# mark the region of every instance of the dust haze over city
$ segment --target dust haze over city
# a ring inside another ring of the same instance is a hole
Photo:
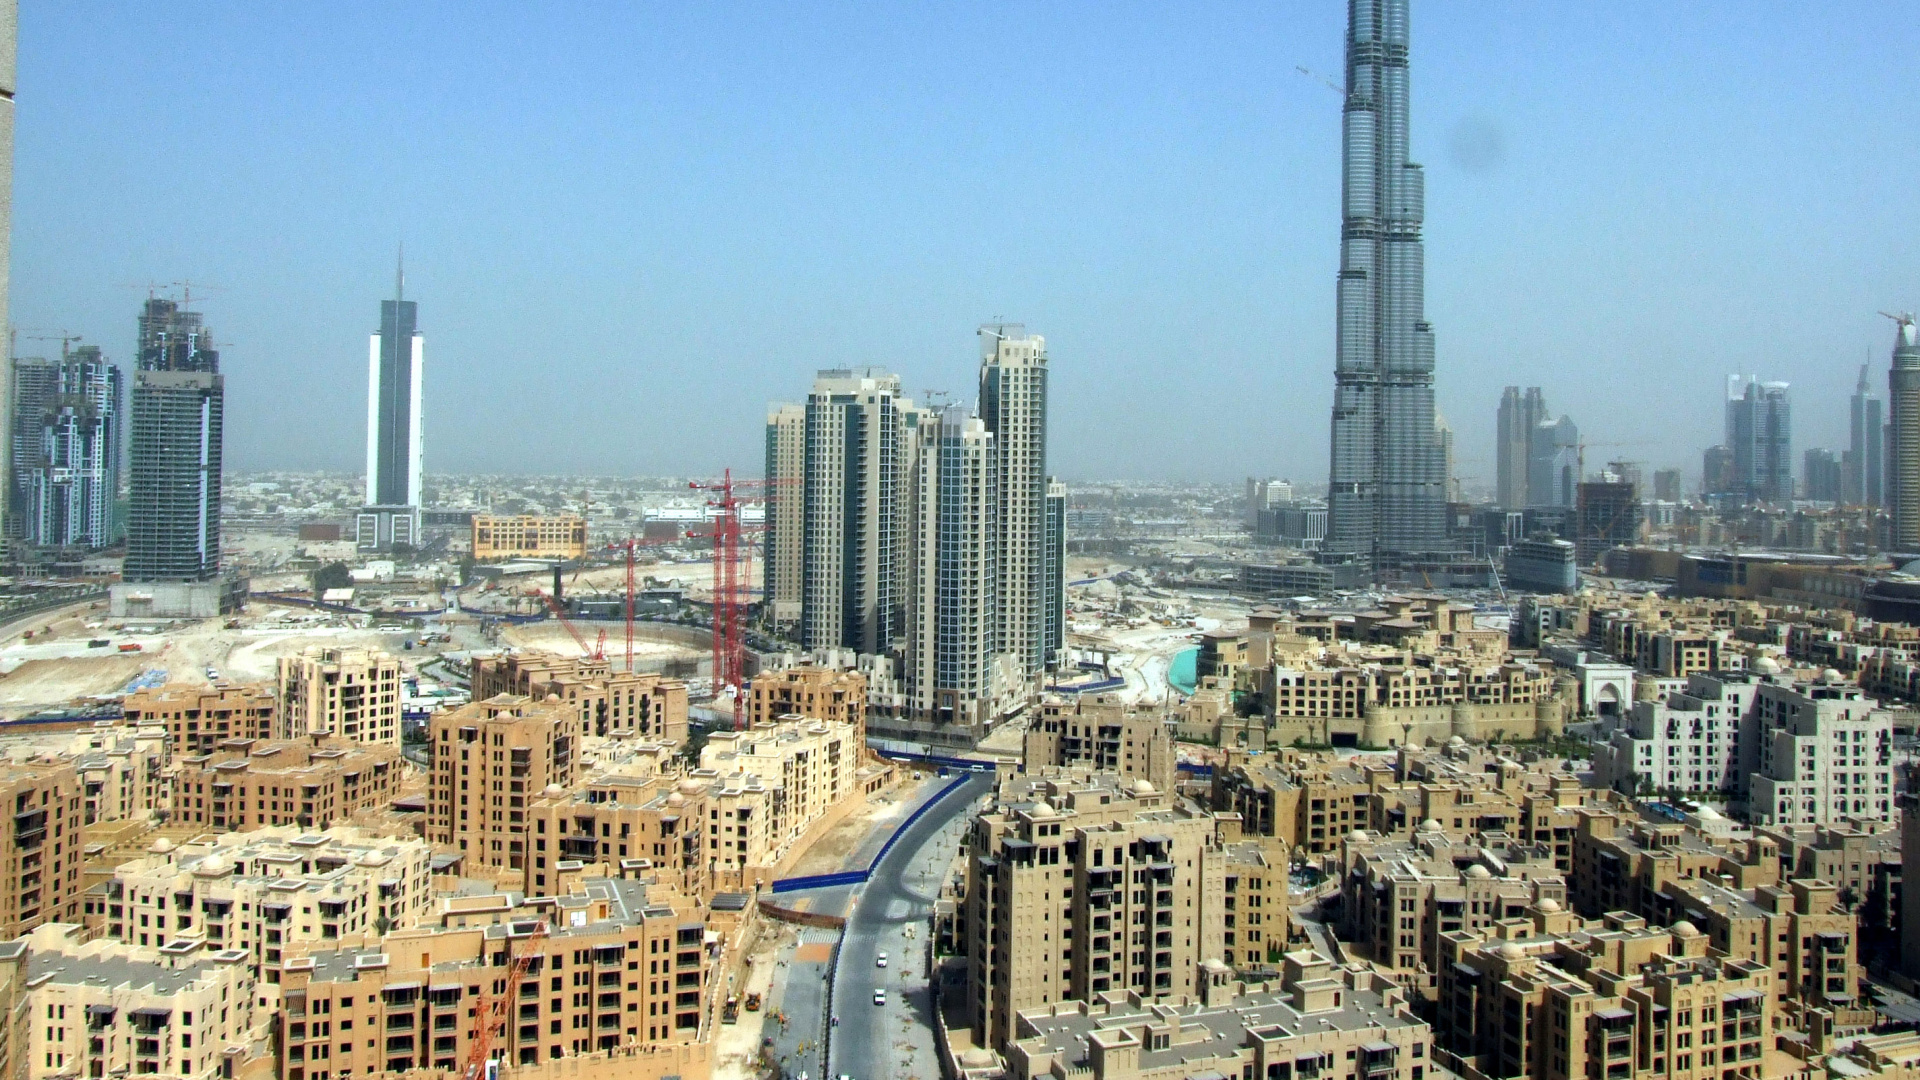
[[[0,801],[0,1080],[1320,1080],[1913,1079],[1920,1057],[1920,891],[1901,886],[1920,841],[1920,158],[1901,107],[1920,98],[1912,13],[1894,5],[1461,5],[1419,0],[1172,6],[78,5],[0,0],[0,311],[11,345],[0,391]]]

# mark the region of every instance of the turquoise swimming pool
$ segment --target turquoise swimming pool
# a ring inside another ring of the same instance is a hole
[[[1194,646],[1175,655],[1169,669],[1168,682],[1179,693],[1189,695],[1194,693],[1197,680],[1197,660],[1200,648]]]

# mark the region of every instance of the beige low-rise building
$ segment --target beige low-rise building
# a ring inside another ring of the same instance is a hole
[[[430,784],[426,836],[432,843],[459,850],[472,866],[525,870],[531,850],[529,802],[552,787],[567,791],[580,780],[580,752],[585,732],[579,709],[553,695],[541,700],[503,693],[434,715],[429,723],[434,765]]]
[[[857,729],[864,744],[866,726],[867,680],[861,672],[811,664],[803,664],[772,671],[763,671],[753,677],[749,691],[747,717],[751,727],[768,726],[789,715],[847,723]]]
[[[1523,915],[1477,931],[1446,933],[1435,1035],[1459,1072],[1470,1079],[1574,1080],[1604,1077],[1619,1080],[1752,1080],[1776,1074],[1764,1068],[1779,1018],[1771,967],[1713,951],[1701,930],[1682,920],[1669,929],[1651,928],[1643,919],[1619,914],[1588,924],[1544,900]]]
[[[587,554],[586,519],[578,515],[546,516],[475,514],[471,527],[471,554],[476,563],[517,559],[581,559]]]
[[[513,1012],[492,1043],[490,1056],[512,1075],[562,1076],[532,1067],[585,1066],[608,1055],[670,1051],[712,1039],[714,975],[705,940],[708,926],[700,907],[664,886],[628,879],[595,879],[566,896],[531,900],[499,910],[497,896],[473,898],[490,909],[471,924],[450,914],[446,926],[391,933],[374,946],[327,951],[283,961],[280,974],[284,1010],[279,1014],[280,1080],[318,1080],[322,1075],[376,1077],[429,1069],[448,1075],[463,1067],[473,1046],[471,1013],[495,994],[504,994]],[[507,986],[508,961],[530,956],[524,983]],[[635,1060],[625,1075],[659,1075]]]
[[[1351,1077],[1357,1080],[1415,1080],[1442,1075],[1433,1056],[1430,1027],[1412,1013],[1399,987],[1366,970],[1340,968],[1311,952],[1288,953],[1280,979],[1251,985],[1231,980],[1222,972],[1209,972],[1214,982],[1200,999],[1162,1005],[1134,991],[1108,991],[1090,1002],[1058,1003],[1021,1012],[1005,1054],[1012,1080],[1159,1080],[1184,1077],[1307,1080],[1317,1077]]]
[[[1500,846],[1457,842],[1430,819],[1411,842],[1380,838],[1375,834],[1357,832],[1347,841],[1342,885],[1343,937],[1351,939],[1355,953],[1371,961],[1417,994],[1431,999],[1436,994],[1443,934],[1455,931],[1478,932],[1503,919],[1520,917],[1532,904],[1551,904],[1556,911],[1568,905],[1567,884],[1548,849],[1516,842]]]
[[[214,683],[210,684],[171,683],[129,694],[123,701],[124,721],[134,726],[161,725],[170,733],[174,752],[181,754],[204,752],[220,742],[233,738],[273,739],[277,730],[278,698],[272,685]]]
[[[81,871],[86,843],[84,793],[72,761],[39,759],[0,765],[0,811],[11,815],[11,827],[0,829],[0,939],[13,939],[51,922],[79,922],[84,884]]]
[[[382,651],[359,648],[316,648],[278,659],[276,738],[295,739],[324,732],[347,743],[401,746],[401,668],[398,659]]]
[[[643,870],[698,902],[707,902],[721,870],[707,845],[710,780],[688,776],[658,775],[641,777],[601,774],[587,778],[572,789],[546,792],[528,800],[524,888],[529,896],[565,895],[568,888],[566,874],[587,869],[610,876],[630,870]]]
[[[752,774],[770,794],[764,825],[764,859],[778,860],[813,824],[845,800],[862,794],[860,775],[862,754],[857,730],[849,724],[785,716],[770,726],[711,735],[702,751],[700,767],[718,777]],[[742,836],[710,834],[710,838],[742,841]]]
[[[471,681],[472,697],[477,701],[503,694],[520,695],[542,700],[552,695],[579,708],[586,735],[615,738],[635,738],[681,746],[687,739],[688,701],[685,683],[649,672],[616,672],[609,659],[534,651],[516,651],[493,656],[476,656],[472,663]]]
[[[290,826],[268,827],[244,833],[223,833],[181,846],[160,838],[145,857],[121,864],[110,881],[92,887],[85,902],[86,925],[95,935],[134,945],[161,947],[184,941],[202,941],[211,949],[241,949],[257,972],[303,950],[376,938],[387,931],[413,927],[432,909],[432,848],[420,838],[383,836],[360,829],[338,827],[315,833]],[[263,982],[263,996],[274,988]]]
[[[25,1075],[33,1079],[153,1075],[181,1080],[222,1080],[242,1073],[266,1033],[267,1011],[259,1007],[256,979],[244,951],[213,949],[196,942],[164,951],[102,940],[84,941],[81,926],[56,923],[39,929],[27,941],[27,1004],[32,1014]]]
[[[172,820],[179,823],[234,830],[282,825],[325,828],[390,803],[399,794],[405,768],[397,744],[356,744],[318,735],[303,739],[280,741],[228,739],[208,750],[177,759],[174,767]]]
[[[1077,770],[1042,770],[1004,780],[994,808],[973,821],[960,947],[969,959],[968,1005],[975,1044],[1000,1049],[1013,1037],[1019,1012],[1066,1000],[1087,1001],[1106,991],[1133,991],[1151,999],[1195,994],[1202,960],[1219,960],[1222,921],[1210,918],[1204,906],[1205,859],[1218,838],[1212,814],[1187,809],[1146,781]]]
[[[1024,739],[1024,760],[1029,767],[1080,766],[1146,780],[1162,790],[1172,790],[1176,765],[1170,722],[1155,708],[1140,709],[1125,703],[1118,693],[1044,697],[1039,704],[1039,715],[1029,722]]]

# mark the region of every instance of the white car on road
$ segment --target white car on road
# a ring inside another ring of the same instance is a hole
[[[882,951],[876,956],[876,967],[885,969],[888,965],[888,956],[886,952]]]
[[[883,988],[877,988],[873,994],[873,1003],[877,1006],[884,1006],[886,1003],[886,990]]]

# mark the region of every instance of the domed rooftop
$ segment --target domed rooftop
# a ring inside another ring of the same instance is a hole
[[[1843,678],[1841,674],[1837,669],[1831,668],[1826,668],[1820,673],[1819,682],[1826,684],[1833,684],[1842,682]]]
[[[969,1068],[984,1068],[993,1066],[996,1062],[996,1056],[991,1050],[980,1046],[974,1046],[963,1052],[960,1057],[961,1064]]]
[[[1462,747],[1466,746],[1466,742],[1462,736],[1454,735],[1448,741],[1447,745],[1450,747]]]
[[[1703,820],[1719,820],[1723,819],[1723,815],[1710,806],[1700,806],[1700,808],[1696,816]]]
[[[1047,816],[1052,815],[1054,811],[1050,804],[1043,797],[1035,802],[1029,813],[1033,816]]]
[[[1367,835],[1364,829],[1354,829],[1347,837],[1348,841],[1356,843],[1363,842],[1367,839]]]
[[[1480,880],[1489,879],[1493,876],[1486,866],[1479,864],[1475,864],[1467,870],[1465,876],[1471,879]]]
[[[674,791],[668,795],[666,801],[668,806],[673,807],[680,807],[684,806],[687,800],[685,796],[678,791]]]
[[[1769,655],[1762,655],[1755,660],[1753,667],[1756,672],[1763,675],[1776,675],[1780,673],[1781,669],[1779,662]]]
[[[167,838],[161,837],[154,842],[150,848],[150,852],[158,854],[163,854],[168,853],[174,850],[175,846],[174,842]]]
[[[1152,783],[1143,778],[1135,780],[1131,786],[1132,792],[1137,795],[1149,795],[1157,793],[1157,790]]]
[[[1499,953],[1502,958],[1509,961],[1515,961],[1525,959],[1526,955],[1525,951],[1517,942],[1509,941],[1500,947]]]
[[[1563,909],[1561,904],[1556,900],[1551,897],[1541,899],[1536,906],[1537,910],[1546,914],[1553,914],[1561,912]]]
[[[1436,819],[1428,818],[1422,821],[1419,827],[1422,831],[1429,832],[1438,832],[1443,831],[1443,827]]]
[[[211,877],[218,877],[227,875],[232,869],[232,863],[227,859],[217,854],[201,860],[194,868],[196,875]]]
[[[1696,938],[1702,936],[1702,932],[1689,921],[1682,919],[1673,924],[1671,931],[1674,937],[1686,939]]]
[[[688,795],[693,795],[701,793],[702,789],[701,783],[697,780],[690,777],[681,780],[677,786],[680,793]]]

